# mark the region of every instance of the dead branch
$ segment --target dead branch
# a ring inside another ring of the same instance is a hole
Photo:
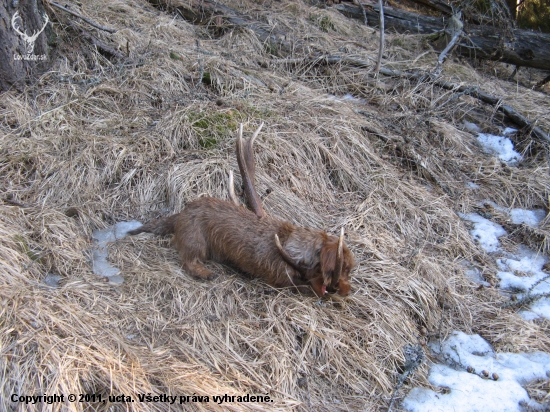
[[[497,28],[484,25],[468,25],[468,38],[464,37],[458,42],[457,52],[464,56],[475,58],[487,59],[527,67],[532,67],[546,70],[550,70],[550,34],[539,33],[510,27],[509,32],[505,33]],[[395,9],[388,7],[383,7],[385,29],[394,29],[399,32],[426,34],[440,33],[444,31],[444,23],[443,19]],[[341,3],[332,7],[348,17],[363,21],[363,13],[360,7],[354,5]],[[364,4],[371,26],[378,25],[379,6]]]
[[[117,32],[117,30],[115,29],[108,28],[99,24],[92,20],[79,14],[79,13],[73,11],[57,3],[52,1],[51,1],[47,4],[49,4],[74,16],[79,18],[90,25],[94,27],[103,31],[105,31],[112,34]]]
[[[534,88],[537,89],[542,88],[546,83],[550,82],[550,74],[542,80],[536,84]]]
[[[98,39],[87,31],[79,27],[74,23],[69,21],[68,24],[72,29],[79,33],[82,38],[98,48],[98,50],[108,57],[113,57],[121,59],[125,57],[122,53]]]
[[[222,31],[222,32],[235,27],[251,30],[262,42],[269,46],[269,50],[273,55],[283,51],[283,54],[290,53],[295,45],[295,42],[291,40],[287,34],[265,24],[254,20],[231,8],[211,0],[147,0],[154,6],[170,12],[176,12],[184,19],[194,24],[208,25]]]
[[[454,83],[442,80],[435,80],[433,84],[444,89],[465,94],[478,99],[485,103],[490,104],[507,116],[512,122],[521,127],[529,130],[532,136],[545,145],[550,144],[550,136],[528,119],[519,113],[509,105],[502,103],[502,98],[498,98],[479,91],[477,87],[466,85],[458,85]],[[381,68],[380,72],[388,76],[395,77],[401,77],[413,80],[424,81],[429,80],[431,76],[421,73],[409,73],[391,69]]]
[[[364,5],[362,4],[360,0],[354,0],[354,3],[358,5],[361,9],[363,13],[364,21],[365,26],[368,26],[368,19],[366,11]]]
[[[478,99],[483,102],[491,105],[504,114],[514,123],[520,127],[529,130],[532,136],[540,142],[546,145],[550,144],[550,136],[528,119],[510,106],[503,103],[502,98],[498,98],[482,92],[476,87],[468,85],[460,85],[440,79],[436,80],[429,73],[417,72],[404,72],[399,70],[381,67],[379,72],[386,76],[404,78],[420,82],[430,82],[434,85],[453,92],[465,94]],[[328,55],[303,59],[282,59],[277,62],[289,64],[298,64],[302,63],[311,64],[345,64],[352,67],[363,68],[368,68],[373,66],[367,60],[335,55]]]
[[[447,57],[447,55],[455,46],[461,37],[463,32],[463,25],[460,19],[462,13],[458,12],[451,17],[447,26],[447,30],[449,31],[452,36],[452,38],[440,55],[435,69],[433,73],[435,76],[439,76],[441,73],[443,64]]]
[[[379,0],[379,12],[380,18],[379,16],[380,34],[380,41],[378,58],[375,69],[375,76],[378,76],[381,64],[384,48],[384,15],[383,0]]]

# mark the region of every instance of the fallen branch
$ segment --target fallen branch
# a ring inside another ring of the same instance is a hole
[[[97,47],[98,50],[108,57],[113,57],[121,59],[125,57],[122,53],[98,39],[90,33],[71,22],[67,24],[74,30],[79,33],[82,38],[86,40],[93,45]]]
[[[522,128],[528,129],[533,137],[542,143],[546,145],[550,144],[550,136],[528,119],[510,106],[502,103],[502,98],[495,97],[480,91],[475,87],[467,85],[460,85],[440,79],[434,80],[433,76],[428,73],[424,73],[418,72],[414,73],[381,67],[379,72],[386,76],[404,78],[416,81],[420,83],[425,82],[430,82],[434,85],[453,92],[468,95],[493,106],[509,118],[514,123]],[[274,62],[297,64],[303,63],[314,64],[346,64],[353,67],[364,68],[372,67],[372,64],[365,60],[343,56],[333,55],[322,56],[303,59],[282,59]]]
[[[378,57],[375,69],[375,77],[377,77],[379,72],[383,55],[384,47],[384,15],[383,0],[379,0],[379,9],[380,13],[379,14],[380,40]]]
[[[528,129],[535,138],[542,143],[546,144],[550,144],[550,136],[537,126],[510,106],[502,103],[502,98],[497,98],[480,91],[475,87],[467,85],[460,85],[442,80],[435,80],[433,84],[444,89],[465,94],[480,100],[495,107],[509,118],[512,122],[521,127]],[[381,73],[393,77],[401,77],[421,81],[430,80],[430,75],[419,73],[412,73],[402,72],[398,70],[381,68]]]
[[[99,24],[88,18],[83,16],[78,13],[71,10],[55,2],[51,1],[47,4],[51,4],[51,5],[72,15],[79,18],[90,25],[100,30],[108,32],[112,34],[117,32],[117,30],[109,28],[106,27]]]
[[[447,55],[455,46],[462,36],[463,30],[463,24],[460,19],[462,13],[458,12],[451,17],[448,24],[446,29],[452,36],[451,40],[440,54],[438,60],[436,67],[433,73],[436,77],[440,75],[443,67],[443,64],[447,57]]]
[[[423,349],[421,345],[413,345],[407,344],[403,350],[405,358],[405,363],[403,367],[403,371],[400,375],[397,383],[394,388],[388,409],[388,412],[391,412],[395,398],[395,396],[399,390],[403,385],[409,375],[413,374],[423,362],[425,359],[425,354]]]
[[[507,34],[497,28],[486,25],[468,25],[468,36],[461,39],[458,43],[457,52],[464,56],[474,58],[487,59],[527,67],[532,67],[545,70],[550,70],[550,34],[534,32],[513,28]],[[444,31],[444,23],[443,19],[395,9],[388,7],[383,7],[386,30],[393,29],[401,33],[422,34],[432,34]],[[332,7],[338,11],[348,17],[363,21],[363,11],[359,6],[342,3]],[[378,25],[379,6],[365,3],[363,4],[372,27]]]
[[[147,0],[155,7],[171,12],[176,12],[184,19],[194,24],[210,25],[209,27],[219,28],[223,31],[229,28],[238,27],[250,30],[263,42],[268,45],[271,54],[277,54],[280,50],[285,54],[289,53],[294,49],[295,43],[291,40],[287,34],[265,24],[250,18],[229,7],[211,0]]]
[[[361,9],[363,13],[364,21],[365,26],[368,26],[368,19],[366,11],[364,5],[362,4],[360,0],[354,0],[354,3],[358,5]]]
[[[538,83],[536,84],[534,88],[537,89],[542,88],[546,83],[550,82],[550,75],[549,75],[546,77]]]

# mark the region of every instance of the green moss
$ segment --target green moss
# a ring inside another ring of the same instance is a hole
[[[310,18],[311,21],[324,32],[335,31],[336,29],[334,23],[333,23],[328,15],[324,15],[320,16],[314,16]]]
[[[170,52],[170,58],[176,60],[180,60],[180,61],[184,59],[178,54],[174,52]]]
[[[199,145],[206,150],[211,149],[216,147],[220,141],[234,137],[235,131],[237,130],[239,122],[237,118],[238,112],[230,111],[223,111],[225,112],[207,113],[201,113],[191,112],[187,113],[187,117],[192,127],[199,137]]]
[[[212,81],[211,76],[209,72],[204,72],[201,80],[203,84],[210,86],[212,83]]]
[[[396,38],[390,43],[394,46],[396,46],[400,47],[405,48],[405,43],[403,39],[401,38]]]

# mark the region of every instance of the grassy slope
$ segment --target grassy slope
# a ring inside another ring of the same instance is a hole
[[[388,404],[403,359],[402,348],[458,329],[481,334],[500,350],[550,350],[549,323],[524,321],[512,310],[499,308],[508,299],[491,288],[480,290],[464,276],[464,259],[478,266],[488,280],[495,282],[496,264],[475,245],[457,212],[471,212],[485,198],[507,207],[546,208],[550,182],[544,149],[523,135],[515,140],[527,159],[517,168],[508,167],[481,152],[473,135],[461,130],[462,119],[474,120],[485,130],[494,132],[502,119],[470,97],[457,97],[429,86],[382,78],[374,82],[367,69],[280,62],[248,30],[229,30],[220,37],[142,2],[86,2],[80,10],[88,17],[120,30],[108,39],[131,53],[127,63],[112,63],[56,25],[60,49],[53,70],[23,94],[7,93],[0,96],[0,193],[24,206],[0,203],[0,355],[0,409],[18,408],[8,400],[11,394],[69,393],[134,394],[151,392],[178,395],[268,394],[276,400],[268,406],[279,410],[375,410]],[[179,267],[177,257],[166,240],[142,237],[124,239],[110,247],[110,260],[121,269],[126,283],[116,287],[93,275],[89,261],[92,231],[132,217],[143,220],[184,208],[185,202],[205,194],[227,199],[226,178],[229,169],[237,170],[234,152],[235,130],[241,121],[249,133],[261,122],[267,123],[257,145],[258,187],[269,213],[302,225],[336,232],[344,225],[359,265],[353,276],[353,295],[344,302],[317,299],[277,290],[214,263],[221,276],[209,284],[189,278]],[[305,41],[292,58],[318,53],[337,53],[366,59],[376,56],[377,33],[330,10],[315,9],[301,2],[256,2],[244,0],[224,3]],[[449,61],[443,74],[452,81],[469,83],[501,97],[548,129],[548,96],[505,82],[463,63]],[[432,69],[437,58],[418,36],[389,35],[385,66]],[[547,253],[548,222],[537,231],[513,225],[496,213],[493,218],[512,233],[504,242],[510,250],[522,241]],[[44,406],[43,410],[169,410],[169,404],[136,404],[123,405],[64,403]],[[63,276],[60,288],[49,289],[41,283],[49,272]],[[425,364],[409,384],[428,386]],[[232,410],[265,409],[262,404],[233,403]],[[362,102],[336,100],[328,95],[355,94]],[[222,410],[212,402],[192,405],[193,409]],[[467,189],[467,181],[481,185],[478,190]]]

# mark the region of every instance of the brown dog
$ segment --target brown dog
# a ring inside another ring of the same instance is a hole
[[[266,216],[254,187],[254,163],[252,145],[262,126],[258,128],[253,137],[243,144],[241,124],[237,140],[237,157],[249,205],[255,213],[239,205],[233,190],[232,175],[230,175],[230,194],[233,202],[207,197],[200,198],[187,204],[183,212],[152,221],[128,233],[133,235],[145,232],[150,232],[160,235],[174,234],[172,242],[179,252],[183,268],[193,276],[204,279],[212,279],[214,274],[203,265],[206,259],[229,264],[249,274],[263,279],[274,287],[295,287],[304,292],[310,285],[318,296],[322,296],[327,292],[337,292],[344,297],[350,293],[349,275],[355,264],[352,253],[343,242],[343,228],[340,238],[329,235],[323,231],[298,227],[286,222]]]

